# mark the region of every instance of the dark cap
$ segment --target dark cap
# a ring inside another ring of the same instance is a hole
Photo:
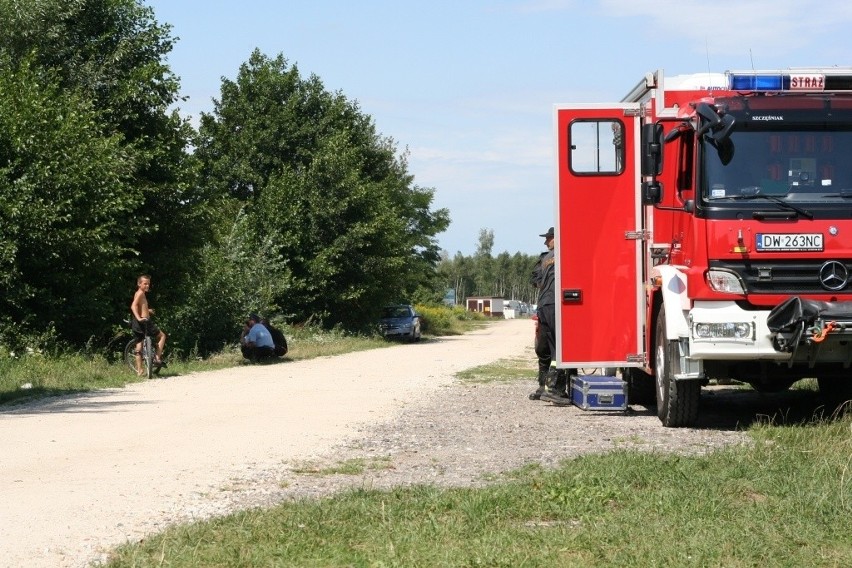
[[[259,316],[256,314],[253,313],[248,316],[248,320],[250,321],[259,322],[261,321]]]
[[[553,238],[554,236],[554,227],[550,227],[546,233],[539,235],[542,237]]]

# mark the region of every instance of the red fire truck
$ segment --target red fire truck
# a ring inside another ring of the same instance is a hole
[[[665,78],[662,71],[647,74],[620,103],[557,105],[555,109],[556,159],[556,278],[561,299],[557,313],[557,363],[561,368],[620,367],[632,403],[655,405],[664,426],[692,426],[698,419],[701,388],[712,379],[733,379],[748,383],[759,391],[781,391],[803,378],[815,378],[827,403],[833,406],[852,397],[852,89],[852,67],[777,71],[709,73]]]

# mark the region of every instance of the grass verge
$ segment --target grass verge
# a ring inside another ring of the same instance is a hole
[[[422,333],[439,336],[459,335],[486,325],[488,321],[482,313],[466,311],[461,305],[450,308],[445,306],[425,305],[417,304],[415,308],[422,318]]]
[[[535,359],[531,357],[519,357],[517,358],[502,359],[496,362],[476,367],[459,372],[456,376],[463,382],[475,383],[510,382],[521,379],[529,379],[536,376],[537,366]]]
[[[113,347],[102,352],[68,352],[47,356],[37,348],[30,348],[17,355],[0,345],[0,405],[27,401],[45,397],[119,387],[143,380],[137,377],[122,360],[124,345],[130,339],[129,334],[125,339],[113,341]],[[303,360],[383,347],[393,345],[377,334],[373,335],[349,333],[338,329],[326,330],[316,326],[281,326],[288,342],[289,352],[280,362]],[[479,314],[472,314],[462,309],[436,306],[419,306],[430,326],[424,332],[432,336],[460,334],[489,323]],[[187,356],[167,356],[168,367],[161,370],[160,377],[170,377],[243,365],[247,364],[235,344],[210,357],[202,359],[191,354]]]
[[[174,527],[145,541],[116,549],[108,562],[109,567],[282,566],[697,566],[846,566],[852,558],[852,542],[848,537],[848,520],[852,510],[852,420],[793,426],[758,426],[752,430],[754,445],[724,449],[706,456],[690,457],[623,450],[571,459],[554,471],[532,465],[485,489],[441,489],[425,486],[385,491],[350,490],[331,498],[290,503],[267,510],[252,510],[211,521]]]
[[[122,352],[97,354],[70,353],[48,356],[35,353],[19,357],[0,357],[0,405],[51,396],[119,387],[146,379],[137,377],[122,360]],[[341,332],[304,328],[285,329],[290,352],[281,360],[271,364],[280,364],[287,361],[302,360],[388,346],[387,342],[378,337],[347,334]],[[236,346],[232,346],[206,359],[192,357],[180,358],[168,357],[168,366],[160,371],[159,377],[164,378],[243,365],[247,363]]]

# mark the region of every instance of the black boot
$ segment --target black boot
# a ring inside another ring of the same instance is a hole
[[[538,376],[538,388],[534,392],[529,394],[529,400],[539,400],[544,392],[545,391],[546,377],[546,371],[539,371]]]
[[[570,369],[557,369],[557,375],[555,385],[555,390],[558,392],[568,392],[568,385],[570,377],[570,373],[574,370]]]
[[[547,401],[559,406],[566,406],[571,404],[571,400],[566,392],[567,374],[563,371],[551,368],[547,375],[545,390],[541,396],[541,400]]]

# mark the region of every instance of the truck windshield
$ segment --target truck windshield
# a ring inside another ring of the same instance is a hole
[[[852,203],[852,161],[846,157],[852,155],[852,130],[821,130],[813,126],[794,130],[760,130],[751,122],[746,129],[736,130],[731,135],[734,151],[729,163],[723,164],[715,148],[707,140],[702,143],[702,172],[701,193],[706,206],[726,208],[726,204],[742,209],[746,202],[753,202],[755,208],[771,207],[770,202],[780,205],[787,203],[799,207],[836,207],[840,203]]]

